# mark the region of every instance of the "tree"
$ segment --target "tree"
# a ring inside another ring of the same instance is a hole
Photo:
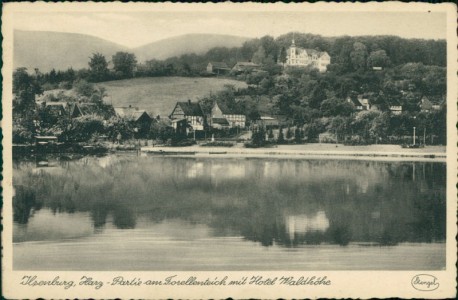
[[[112,60],[114,65],[114,70],[122,76],[120,77],[126,77],[128,78],[133,77],[133,73],[136,66],[137,62],[135,55],[131,53],[125,52],[117,52],[116,54],[112,56]]]
[[[380,114],[376,117],[374,119],[369,129],[369,133],[371,137],[375,139],[377,144],[379,139],[386,138],[389,126],[390,120],[389,115],[387,112]]]
[[[268,132],[268,137],[269,139],[273,139],[274,137],[273,131],[271,127]]]
[[[390,60],[385,50],[379,50],[371,52],[367,60],[367,64],[369,68],[376,67],[385,67],[389,66],[390,62]]]
[[[261,45],[256,52],[253,55],[252,59],[253,63],[259,64],[263,64],[265,62],[266,58],[266,52],[265,50]]]
[[[278,56],[278,62],[282,63],[286,63],[287,54],[286,51],[285,47],[282,47]]]
[[[91,97],[95,90],[94,84],[90,83],[83,79],[79,80],[74,84],[74,87],[78,95],[83,96],[88,98]]]
[[[353,50],[350,54],[351,62],[353,66],[354,70],[358,70],[365,69],[366,65],[367,55],[367,49],[365,45],[363,43],[359,42],[355,42],[353,45]]]
[[[344,137],[347,133],[349,126],[349,122],[350,118],[346,118],[341,116],[333,117],[328,127],[328,130],[336,135],[336,139],[339,141],[343,139],[340,138],[339,140],[339,136],[344,135]]]
[[[40,85],[34,76],[28,74],[26,68],[18,68],[13,73],[13,92],[14,96],[13,103],[13,108],[14,112],[19,114],[24,115],[28,114],[35,106],[35,96],[44,93]]]
[[[265,145],[266,143],[266,134],[264,128],[261,126],[257,128],[253,128],[252,132],[251,143],[253,147],[261,147]]]
[[[362,111],[358,113],[357,112],[356,116],[351,124],[351,127],[354,133],[358,134],[359,136],[363,138],[364,141],[368,142],[370,137],[374,137],[374,135],[375,134],[371,134],[370,130],[375,119],[380,116],[381,113],[376,111]],[[372,131],[372,133],[376,132]]]
[[[94,53],[90,59],[89,63],[90,73],[90,80],[94,82],[98,82],[106,80],[108,77],[108,64],[105,58],[105,56],[99,53]]]
[[[295,131],[294,138],[295,143],[299,144],[302,143],[302,135],[303,137],[302,131],[300,127],[296,127]]]
[[[288,126],[286,136],[287,139],[291,139],[293,137],[293,133],[292,129]]]
[[[280,126],[279,128],[279,132],[277,140],[278,145],[279,144],[283,144],[285,141],[283,132],[283,128]]]

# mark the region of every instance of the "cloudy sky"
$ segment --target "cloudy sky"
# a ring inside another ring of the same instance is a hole
[[[13,19],[15,29],[46,31],[55,31],[88,34],[112,41],[119,44],[130,47],[135,47],[166,38],[191,33],[205,33],[226,34],[250,37],[260,37],[266,35],[277,36],[291,31],[312,33],[327,36],[352,35],[396,35],[408,38],[445,39],[446,35],[446,21],[444,13],[434,12],[329,12],[299,12],[295,11],[283,12],[260,12],[223,11],[205,12],[199,11],[177,12],[87,12],[48,12],[16,12]]]

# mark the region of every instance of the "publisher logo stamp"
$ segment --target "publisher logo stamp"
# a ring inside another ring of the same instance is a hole
[[[411,281],[412,286],[417,290],[422,291],[431,291],[435,290],[439,287],[439,283],[437,278],[434,276],[427,274],[418,274],[413,277]]]

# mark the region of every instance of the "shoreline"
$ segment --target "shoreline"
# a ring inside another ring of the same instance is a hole
[[[158,147],[148,146],[139,148],[141,152],[155,155],[168,156],[182,156],[205,157],[227,157],[236,158],[245,157],[254,158],[256,157],[261,158],[265,157],[315,159],[344,159],[367,160],[383,160],[406,161],[424,161],[445,162],[447,156],[445,150],[445,146],[438,148],[443,148],[444,152],[437,151],[437,149],[430,149],[435,151],[424,151],[427,149],[419,149],[423,151],[416,149],[403,149],[399,147],[399,151],[387,151],[381,150],[377,151],[375,147],[365,146],[369,149],[360,150],[361,146],[356,149],[351,146],[343,146],[332,149],[328,145],[321,150],[317,150],[315,144],[311,147],[306,147],[309,145],[300,145],[303,147],[294,147],[297,149],[285,148],[289,146],[274,148],[242,148],[236,147],[232,148],[226,147],[214,147],[210,148],[197,146],[183,147]],[[344,147],[350,147],[343,150]]]

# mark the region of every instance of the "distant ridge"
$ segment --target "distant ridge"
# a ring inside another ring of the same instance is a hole
[[[143,62],[150,59],[163,59],[188,53],[202,54],[214,47],[239,47],[250,38],[227,35],[203,34],[190,34],[173,37],[155,42],[135,48],[129,48],[101,38],[83,34],[45,31],[30,31],[14,30],[14,43],[13,68],[24,67],[30,70],[37,68],[43,72],[47,72],[54,68],[57,70],[65,70],[70,67],[75,69],[88,68],[88,62],[93,53],[98,52],[102,54],[106,57],[107,61],[111,60],[112,55],[119,51],[127,51],[135,54],[138,62]]]
[[[217,47],[225,47],[229,48],[242,46],[242,44],[250,38],[230,35],[204,34],[187,34],[165,39],[142,46],[138,47],[133,50],[137,57],[138,61],[143,61],[151,59],[165,59],[170,57],[183,55],[188,53],[203,54],[212,48]]]
[[[57,70],[64,70],[70,67],[75,69],[88,68],[88,64],[89,58],[93,53],[98,52],[106,56],[107,60],[110,60],[112,55],[118,51],[126,51],[128,48],[100,38],[88,35],[73,33],[52,32],[44,31],[28,31],[14,30],[13,55],[13,68],[25,67],[31,70],[38,68],[43,72],[49,71],[53,68]]]

